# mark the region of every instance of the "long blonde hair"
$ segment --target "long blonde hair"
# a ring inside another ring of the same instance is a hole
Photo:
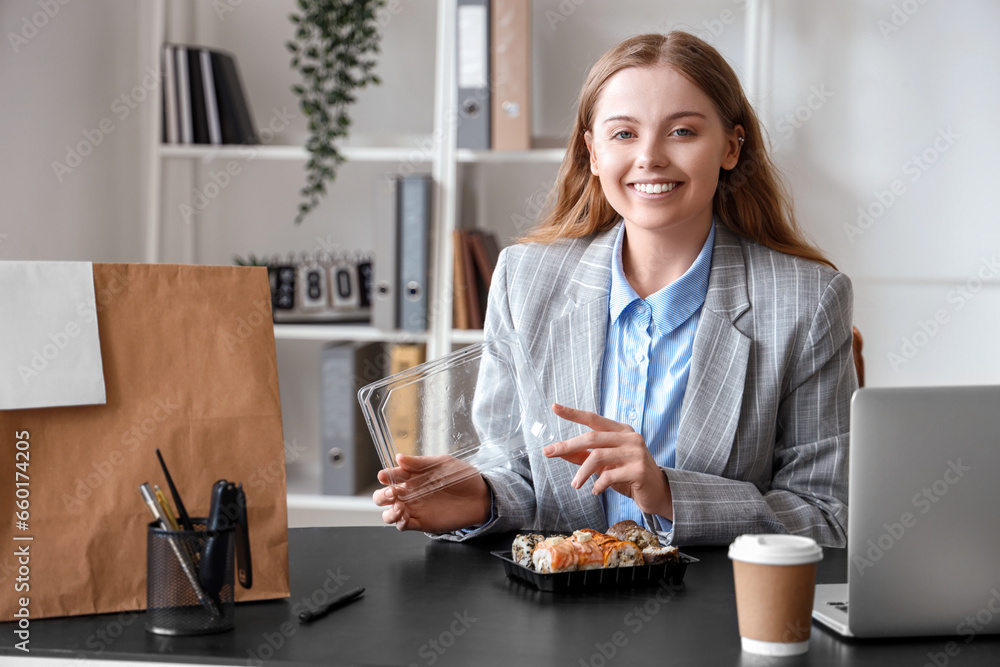
[[[718,51],[704,41],[688,33],[676,31],[668,34],[645,34],[629,38],[606,52],[591,69],[582,89],[571,138],[552,193],[554,204],[538,226],[520,240],[547,243],[566,238],[578,238],[611,228],[620,217],[604,196],[599,179],[590,172],[590,158],[584,134],[593,127],[596,104],[609,79],[625,68],[666,65],[678,71],[701,89],[712,101],[728,133],[741,124],[746,136],[736,166],[730,170],[720,169],[719,182],[713,200],[713,215],[730,230],[759,244],[778,251],[834,266],[820,251],[805,240],[796,223],[791,201],[767,152],[758,118],[743,92],[736,74]]]

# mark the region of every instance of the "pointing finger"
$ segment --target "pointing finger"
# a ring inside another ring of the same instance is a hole
[[[612,420],[590,411],[580,410],[556,403],[554,403],[552,407],[553,412],[559,417],[588,427],[596,431],[631,431],[633,430],[630,426]]]

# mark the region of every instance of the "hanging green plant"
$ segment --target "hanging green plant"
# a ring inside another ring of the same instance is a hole
[[[296,225],[318,205],[320,196],[326,194],[327,184],[334,180],[337,168],[345,159],[338,149],[338,143],[347,137],[352,121],[347,108],[356,101],[356,91],[369,85],[382,83],[373,72],[376,63],[374,55],[379,52],[379,35],[376,13],[385,0],[297,0],[298,12],[289,16],[295,27],[295,37],[286,44],[292,55],[291,64],[302,76],[303,84],[293,85],[292,90],[300,98],[300,107],[308,121],[309,136],[306,145],[310,157],[306,164],[307,182],[300,192],[302,197],[295,220]]]

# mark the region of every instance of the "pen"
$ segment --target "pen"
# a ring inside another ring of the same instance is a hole
[[[184,573],[200,602],[214,616],[219,616],[220,612],[212,600],[207,596],[199,583],[191,561],[183,552],[174,536],[168,536],[167,540],[173,550]],[[153,492],[147,483],[143,483],[139,487],[140,492],[153,517],[158,520],[163,528],[169,530],[169,524]]]
[[[175,503],[177,507],[179,519],[185,530],[193,531],[194,527],[186,511],[185,507],[175,486],[171,476],[158,447],[155,451],[159,461]]]
[[[323,617],[338,608],[347,604],[356,599],[360,598],[365,591],[365,587],[358,587],[336,598],[327,604],[314,611],[305,611],[299,614],[300,623],[304,624]]]

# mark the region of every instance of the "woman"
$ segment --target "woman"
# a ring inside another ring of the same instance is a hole
[[[842,546],[846,543],[849,401],[858,384],[852,362],[852,294],[850,281],[802,239],[764,143],[758,121],[731,68],[712,46],[684,32],[634,37],[609,50],[593,67],[582,90],[574,131],[557,182],[554,209],[526,241],[503,251],[494,276],[486,320],[487,338],[513,328],[523,336],[560,423],[560,441],[501,470],[491,470],[419,501],[404,502],[391,487],[374,493],[385,520],[401,529],[420,529],[454,539],[531,526],[544,529],[603,528],[619,520],[634,517],[676,544],[726,543],[746,532],[787,532],[812,536],[824,545]],[[399,469],[380,473],[380,481],[401,480],[428,465],[425,461],[401,456]]]

